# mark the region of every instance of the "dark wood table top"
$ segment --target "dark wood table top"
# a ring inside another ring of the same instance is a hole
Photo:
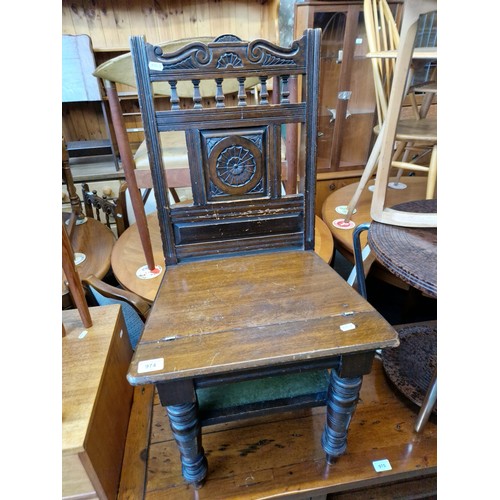
[[[94,219],[87,217],[86,223],[77,225],[75,224],[71,238],[72,247],[74,252],[84,254],[85,258],[81,263],[76,266],[79,276],[83,279],[92,274],[101,280],[110,269],[112,249],[116,239],[113,232],[104,224]],[[62,289],[63,296],[68,292],[63,274]],[[71,214],[63,212],[62,219],[64,223],[68,220]]]
[[[372,221],[368,233],[368,243],[377,260],[396,276],[410,285],[432,297],[437,298],[437,228],[414,228],[391,225]],[[437,213],[437,200],[419,200],[400,204],[395,206],[398,210],[422,213]]]
[[[335,191],[326,198],[322,208],[322,218],[332,233],[336,250],[340,250],[351,262],[354,262],[353,251],[353,229],[341,229],[337,228],[332,224],[334,220],[343,218],[343,216],[336,211],[336,207],[348,204],[352,197],[359,183],[353,183]],[[386,206],[390,206],[412,200],[424,199],[427,181],[426,176],[415,176],[413,177],[405,177],[401,180],[407,185],[407,188],[402,190],[392,189],[387,189],[387,197]],[[356,213],[352,216],[351,220],[357,225],[371,221],[370,209],[373,193],[366,188],[360,198],[356,209]],[[360,237],[362,247],[366,245],[367,234],[363,232]]]
[[[165,269],[160,232],[158,221],[157,211],[148,214],[147,219],[155,265],[162,267],[162,272],[155,277],[148,279],[141,279],[136,274],[139,269],[146,265],[137,225],[133,224],[119,237],[114,246],[111,255],[111,264],[115,277],[123,287],[135,293],[149,302],[154,302]],[[329,264],[333,255],[334,245],[332,236],[328,228],[319,217],[316,217],[315,234],[315,251]]]

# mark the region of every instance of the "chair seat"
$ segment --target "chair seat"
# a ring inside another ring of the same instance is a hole
[[[437,142],[437,119],[431,118],[426,118],[421,120],[413,119],[407,119],[399,120],[396,131],[396,140],[405,141],[422,141]],[[374,128],[374,132],[377,134],[381,131],[378,125]]]
[[[326,263],[314,251],[281,251],[182,263],[167,269],[129,371],[129,380],[133,385],[188,378],[200,378],[269,366],[284,366],[299,362],[320,360],[335,355],[366,349],[371,346],[398,345],[393,330],[377,312]],[[139,363],[157,359],[160,353],[168,353],[161,360],[162,367],[153,371],[143,372]],[[346,324],[355,325],[352,330],[344,331],[341,327]]]
[[[184,131],[172,131],[168,132],[161,132],[160,135],[162,147],[162,154],[164,166],[165,168],[174,167],[187,169],[189,167],[187,153],[187,149],[185,135]],[[137,169],[149,169],[149,162],[147,150],[146,141],[143,141],[140,145],[135,154],[134,157]]]

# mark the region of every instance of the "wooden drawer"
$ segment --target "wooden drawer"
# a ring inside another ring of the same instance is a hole
[[[62,311],[62,320],[67,334],[62,340],[62,498],[117,498],[124,450],[133,395],[133,388],[125,378],[132,356],[132,352],[120,305],[111,305],[90,308],[93,326],[87,329],[83,327],[77,310]]]

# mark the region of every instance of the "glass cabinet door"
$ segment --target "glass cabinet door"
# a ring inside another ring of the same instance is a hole
[[[331,163],[334,152],[334,143],[335,125],[345,121],[341,119],[342,107],[346,107],[342,102],[339,110],[338,96],[340,89],[346,21],[347,12],[316,12],[314,16],[313,28],[322,28],[320,91],[320,105],[318,123],[318,171],[328,170],[332,168],[336,170]]]
[[[314,27],[322,27],[321,73],[318,150],[318,171],[339,171],[364,168],[369,153],[374,122],[374,91],[370,63],[365,57],[367,49],[362,9],[360,5],[344,7],[345,11],[327,12],[315,12],[314,17]]]

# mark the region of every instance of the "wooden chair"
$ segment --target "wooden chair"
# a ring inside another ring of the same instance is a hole
[[[75,258],[69,235],[73,227],[82,218],[81,202],[76,192],[69,164],[66,145],[63,137],[62,142],[62,159],[63,179],[66,183],[72,207],[72,213],[67,226],[62,225],[62,265],[66,281],[74,304],[78,310],[84,326],[88,327],[92,326],[92,319],[90,315],[89,302],[93,305],[121,304],[132,348],[134,349],[142,332],[145,320],[150,309],[150,304],[137,295],[133,293],[105,282],[92,275],[81,279],[76,269]],[[99,197],[95,191],[91,192],[86,184],[83,185],[83,197],[87,216],[94,218],[93,208],[97,211],[95,217],[102,222],[100,212],[104,214],[107,227],[112,226],[112,219],[116,220],[119,235],[128,226],[125,199],[126,182],[121,184],[119,197],[113,198]]]
[[[373,176],[379,163],[383,139],[382,129],[387,117],[389,100],[393,83],[397,52],[400,41],[400,35],[390,8],[386,0],[364,0],[364,16],[370,53],[366,56],[371,57],[376,98],[378,123],[374,129],[376,139],[358,187],[348,205],[345,222],[349,222],[360,197],[368,182]],[[426,199],[432,198],[435,193],[437,170],[437,120],[426,116],[436,90],[436,82],[426,82],[420,85],[410,86],[412,72],[408,71],[403,77],[404,95],[409,97],[413,114],[413,118],[398,118],[395,139],[397,145],[391,159],[390,168],[398,168],[398,174],[395,182],[389,187],[404,188],[400,183],[402,171],[407,170],[427,173],[428,177]],[[435,57],[433,51],[416,49],[414,57]],[[415,92],[426,93],[423,105],[419,110],[416,103]]]
[[[414,227],[437,227],[437,213],[429,213],[407,212],[385,206],[386,192],[392,163],[394,143],[398,136],[398,129],[400,125],[399,117],[402,103],[406,90],[407,75],[414,55],[414,47],[417,30],[418,22],[422,15],[436,11],[437,5],[436,0],[406,0],[400,34],[400,42],[398,47],[393,79],[386,117],[381,134],[380,156],[371,208],[371,216],[374,221],[401,226]],[[437,175],[437,138],[432,150],[432,154],[429,167],[429,182],[434,183]],[[427,199],[432,198],[428,190]]]
[[[91,190],[87,182],[82,184],[82,197],[86,215],[88,217],[94,218],[103,223],[111,229],[116,227],[116,234],[118,238],[129,226],[126,201],[127,182],[122,182],[117,196],[98,195],[97,190]]]
[[[201,426],[268,413],[321,405],[329,406],[321,444],[330,463],[345,452],[348,426],[356,406],[363,375],[369,372],[376,349],[399,344],[395,330],[314,251],[316,153],[320,44],[320,30],[308,30],[286,49],[264,40],[245,42],[233,35],[223,35],[208,43],[194,42],[170,54],[138,37],[131,37],[131,50],[161,231],[166,270],[127,375],[131,385],[155,384],[179,448],[184,480],[200,488],[207,474],[207,461],[202,445]],[[169,184],[164,172],[161,138],[165,130],[185,133],[193,197],[192,203],[171,205],[168,198]],[[297,123],[302,133],[298,193],[282,194],[280,147],[282,125]],[[154,98],[154,85],[162,83],[171,86],[170,108],[160,110]],[[205,107],[199,90],[203,79],[216,83],[216,107]],[[247,102],[245,79],[256,76],[261,84],[259,103]],[[224,80],[235,78],[239,85],[238,100],[233,106],[224,96]],[[296,103],[290,103],[288,81],[293,76],[301,80],[302,98]],[[190,106],[179,106],[176,93],[181,81],[191,88]],[[268,100],[267,80],[274,77],[279,98],[275,105]]]

